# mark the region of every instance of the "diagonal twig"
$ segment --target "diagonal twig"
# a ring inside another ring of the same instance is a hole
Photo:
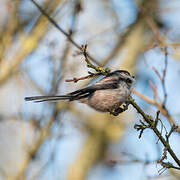
[[[43,8],[34,0],[30,0],[39,10],[55,27],[63,34],[64,34],[71,43],[80,50],[82,49],[80,45],[79,45],[73,40],[71,36],[71,32],[69,33],[64,30],[61,26],[57,24],[55,20],[49,16]],[[88,53],[87,52],[87,56],[95,63],[100,66],[99,62]]]
[[[161,134],[155,125],[156,124],[153,118],[145,113],[136,103],[132,97],[129,98],[130,102],[130,103],[137,111],[143,118],[145,122],[149,124],[151,128],[157,136],[163,145],[167,150],[171,156],[178,165],[180,168],[180,161],[174,152],[171,148],[169,144],[166,140]]]

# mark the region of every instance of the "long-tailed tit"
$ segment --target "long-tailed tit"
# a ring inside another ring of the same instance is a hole
[[[134,76],[131,76],[129,72],[125,70],[118,70],[111,73],[110,73],[100,80],[94,84],[92,85],[64,95],[48,96],[41,96],[25,97],[25,100],[28,101],[41,102],[48,101],[52,101],[67,100],[71,101],[78,100],[83,103],[87,104],[91,107],[98,111],[105,112],[109,112],[115,115],[117,115],[127,109],[124,105],[125,109],[120,108],[120,106],[124,103],[126,104],[130,95],[132,91],[133,83],[134,85],[135,80]]]

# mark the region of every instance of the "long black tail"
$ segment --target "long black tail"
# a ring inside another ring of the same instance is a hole
[[[76,91],[70,93],[66,95],[49,96],[39,96],[25,97],[25,101],[31,101],[38,102],[51,101],[66,100],[72,101],[76,100],[80,100],[80,99],[88,97],[88,96],[94,92],[97,88],[93,87],[95,86],[91,86],[89,87],[83,88]]]
[[[68,95],[63,95],[61,96],[38,96],[26,97],[24,98],[26,102],[27,101],[42,102],[47,101],[51,101],[66,100],[71,100],[72,96]]]

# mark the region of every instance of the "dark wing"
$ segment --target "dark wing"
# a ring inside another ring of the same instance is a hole
[[[93,85],[86,87],[70,93],[66,95],[68,95],[75,96],[81,98],[81,97],[84,98],[84,96],[89,95],[93,93],[97,90],[113,89],[115,89],[119,87],[118,82],[119,81],[115,78],[112,78],[107,80],[106,81],[104,77],[103,79],[102,79],[98,82]],[[73,98],[72,100],[74,100]]]
[[[115,78],[114,80],[104,81],[100,80],[99,82],[95,84],[78,90],[70,93],[66,95],[58,96],[39,96],[25,97],[25,100],[28,101],[40,102],[49,101],[67,100],[72,101],[77,100],[88,97],[90,95],[96,91],[97,90],[114,89],[118,88],[118,82]]]

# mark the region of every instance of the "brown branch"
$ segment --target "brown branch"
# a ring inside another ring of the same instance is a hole
[[[158,70],[153,66],[152,68],[153,70],[157,75],[162,82],[162,78]]]
[[[158,95],[157,91],[157,87],[154,85],[152,81],[149,81],[149,84],[153,91],[154,97],[154,99],[157,99]]]
[[[36,155],[43,143],[48,139],[51,134],[51,129],[54,122],[57,121],[57,118],[62,109],[67,109],[62,107],[59,108],[59,106],[57,103],[53,108],[52,117],[49,121],[45,127],[42,127],[39,132],[40,134],[39,139],[35,142],[33,144],[33,148],[32,150],[28,152],[26,161],[25,161],[22,172],[17,176],[17,180],[18,179],[22,178],[25,179],[26,170],[27,170],[29,164],[33,159]],[[64,62],[66,61],[68,53],[70,49],[69,43],[67,40],[66,45],[66,47],[63,54],[61,58],[61,62],[59,66],[58,68],[57,66],[58,71],[56,72],[54,68],[53,74],[52,87],[50,90],[50,95],[52,92],[56,94],[58,90],[58,85],[62,79],[63,77],[62,75],[60,78],[60,72],[62,72],[62,68],[64,68],[65,64]],[[74,26],[75,16],[74,18],[73,16],[73,21],[71,27],[71,37],[73,36],[74,32]],[[42,91],[40,92],[43,92],[33,81],[31,78],[31,83],[32,83],[37,87],[35,88]],[[51,57],[51,59],[56,58],[54,57],[53,56],[53,51]],[[41,169],[45,168],[45,166],[44,165]],[[36,175],[38,175],[39,172],[38,171]],[[53,62],[55,63],[55,59],[54,60]],[[32,123],[34,123],[35,124],[33,120]],[[44,94],[46,93],[41,93]],[[74,14],[72,15],[74,16]]]
[[[158,70],[154,67],[152,67],[153,70],[156,74],[160,80],[161,82],[164,95],[164,99],[162,103],[162,107],[163,105],[165,109],[167,98],[167,93],[165,84],[165,80],[167,71],[168,60],[168,56],[167,47],[164,47],[165,58],[164,63],[165,61],[165,65],[162,76],[160,74]],[[152,84],[150,84],[153,90],[154,93],[155,91],[153,87]]]
[[[135,94],[141,98],[142,99],[151,104],[155,105],[156,103],[157,102],[153,99],[150,99],[150,98],[140,93],[134,89],[133,92]]]
[[[168,60],[168,56],[167,47],[164,48],[165,57],[165,61],[164,59],[165,65],[163,72],[162,81],[162,86],[164,94],[164,99],[163,104],[164,108],[166,105],[167,97],[167,93],[165,84],[165,80],[167,71]]]
[[[68,82],[72,82],[76,83],[80,80],[83,80],[95,77],[101,75],[101,73],[97,73],[95,74],[91,72],[87,72],[91,75],[84,76],[79,78],[74,77],[73,79],[68,79],[64,81]]]
[[[175,121],[171,115],[170,115],[169,111],[156,101],[155,100],[148,97],[135,90],[133,90],[133,93],[140,97],[140,98],[153,105],[157,107],[162,114],[173,124],[176,126],[177,126]],[[180,127],[178,127],[177,132],[180,132]]]
[[[87,49],[87,44],[83,45],[82,44],[81,49],[85,59],[84,60],[86,61],[87,65],[87,67],[94,69],[95,71],[103,75],[108,75],[106,74],[110,73],[110,69],[108,68],[104,68],[101,66],[96,66],[91,63],[88,58]]]
[[[37,21],[35,25],[28,34],[21,32],[17,39],[17,42],[13,42],[8,45],[7,47],[9,50],[11,46],[12,48],[14,44],[15,43],[19,44],[13,53],[14,54],[11,58],[11,56],[4,57],[2,61],[1,62],[0,81],[0,84],[2,84],[8,80],[15,72],[20,65],[26,57],[34,51],[38,46],[41,40],[47,32],[48,30],[47,26],[48,22],[49,21],[45,19],[46,18],[41,16]],[[60,3],[57,0],[52,2],[51,6],[48,11],[49,14],[53,14],[54,8]],[[49,0],[45,2],[47,3],[51,1]],[[9,43],[4,42],[7,44]]]
[[[153,118],[145,113],[136,103],[132,97],[130,97],[130,103],[137,111],[142,116],[144,120],[149,126],[153,131],[162,143],[163,145],[167,150],[171,156],[178,165],[180,168],[180,161],[172,149],[171,149],[170,145],[161,134],[159,131],[156,126],[157,124]]]
[[[55,20],[49,15],[48,14],[44,9],[40,6],[39,5],[36,1],[32,0],[30,0],[39,10],[49,21],[49,22],[55,26],[59,31],[67,37],[68,41],[70,41],[74,46],[80,50],[82,50],[82,47],[75,42],[72,38],[71,35],[71,31],[70,33],[66,32],[62,27],[61,29],[61,26],[57,24]],[[88,53],[87,52],[87,57],[91,59],[92,61],[98,65],[100,65],[99,62]]]
[[[166,44],[167,44],[165,40],[164,41],[165,37],[160,33],[159,29],[154,21],[150,16],[146,16],[145,19],[145,20],[147,24],[151,29],[155,37],[157,42],[160,43],[160,46],[166,46]]]

